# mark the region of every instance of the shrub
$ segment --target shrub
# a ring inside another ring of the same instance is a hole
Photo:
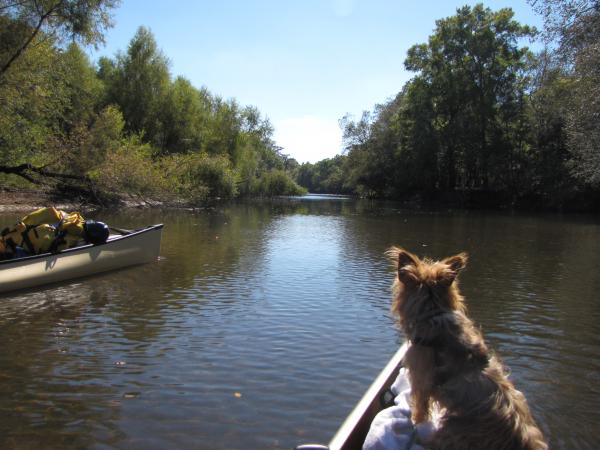
[[[163,199],[172,194],[172,189],[168,183],[160,165],[155,164],[151,156],[151,147],[147,144],[141,144],[138,137],[134,136],[127,139],[119,146],[108,151],[102,164],[96,169],[90,172],[90,178],[94,183],[96,188],[101,192],[113,194],[121,194],[125,193],[146,199]]]
[[[301,187],[293,181],[285,171],[276,169],[263,173],[255,182],[253,192],[255,195],[259,195],[269,197],[280,195],[301,195],[306,193],[306,189]]]
[[[182,197],[193,202],[203,202],[209,199],[220,198],[229,199],[235,197],[237,192],[234,174],[228,159],[222,156],[210,156],[204,153],[196,153],[184,155],[176,155],[165,157],[162,161],[169,185]]]

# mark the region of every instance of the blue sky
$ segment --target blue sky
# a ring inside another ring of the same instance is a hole
[[[313,162],[333,156],[341,151],[341,132],[337,122],[346,112],[358,117],[363,112],[395,95],[412,75],[404,70],[403,63],[408,48],[417,43],[425,42],[435,26],[436,19],[453,15],[459,6],[478,3],[468,1],[314,0],[292,1],[280,0],[240,1],[236,0],[208,1],[123,0],[114,15],[115,26],[106,33],[106,46],[89,53],[94,60],[101,55],[113,57],[117,51],[124,51],[139,26],[150,28],[163,52],[170,59],[172,76],[185,76],[197,87],[205,86],[214,94],[227,98],[235,98],[243,105],[254,105],[270,120],[275,129],[274,138],[287,154],[302,162]],[[493,10],[511,6],[519,22],[540,27],[541,20],[524,0],[494,1],[483,2]]]

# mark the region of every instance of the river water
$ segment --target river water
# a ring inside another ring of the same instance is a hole
[[[287,449],[304,442],[326,443],[403,339],[389,312],[393,270],[383,254],[390,245],[400,245],[418,254],[441,258],[464,250],[470,254],[469,266],[460,279],[472,318],[481,326],[488,341],[510,368],[514,383],[526,394],[535,416],[554,448],[596,448],[600,440],[600,218],[589,216],[532,215],[491,212],[407,211],[393,204],[311,196],[307,198],[247,203],[193,211],[128,210],[118,213],[97,213],[95,217],[127,229],[160,222],[165,224],[159,262],[40,289],[0,296],[0,448],[37,449]],[[17,214],[1,214],[1,226],[14,222]]]

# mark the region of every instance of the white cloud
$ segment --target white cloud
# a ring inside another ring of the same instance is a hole
[[[305,162],[309,162],[313,163],[326,158],[331,158],[342,151],[342,132],[336,120],[326,119],[308,115],[302,117],[282,119],[274,123],[275,128],[274,137],[275,142],[280,146],[284,148],[283,153],[291,156],[301,163]]]

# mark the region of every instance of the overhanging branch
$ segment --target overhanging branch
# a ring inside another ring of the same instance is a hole
[[[56,172],[48,170],[44,167],[37,167],[29,163],[25,163],[15,166],[10,166],[0,165],[0,173],[13,174],[21,177],[35,184],[41,184],[40,180],[38,180],[32,175],[36,174],[42,177],[54,179],[77,181],[88,183],[90,182],[89,178],[86,176],[71,174]]]

